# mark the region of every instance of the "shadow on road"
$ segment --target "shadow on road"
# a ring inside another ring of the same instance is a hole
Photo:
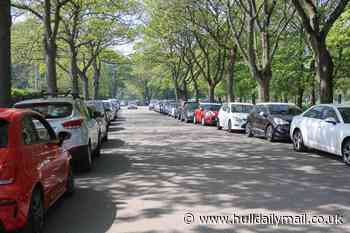
[[[53,208],[51,208],[47,214],[46,224],[51,227],[46,227],[45,233],[105,233],[114,222],[116,215],[116,206],[109,192],[107,191],[100,191],[89,188],[78,188],[73,197],[68,198],[64,198],[57,203]]]

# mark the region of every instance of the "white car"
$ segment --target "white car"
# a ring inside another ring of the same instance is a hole
[[[245,127],[249,113],[251,112],[253,108],[253,104],[247,103],[224,103],[221,108],[219,112],[218,117],[219,118],[217,124],[218,129],[225,129],[229,131],[236,130],[242,131],[245,130]]]
[[[348,165],[350,165],[350,105],[338,105],[329,104],[325,105],[317,105],[312,107],[299,116],[295,116],[291,124],[290,134],[293,141],[294,149],[301,152],[306,150],[307,148],[311,148],[331,153],[343,157],[344,162]]]
[[[15,108],[28,108],[41,114],[50,124],[55,131],[55,132],[68,131],[72,135],[70,139],[65,141],[63,145],[63,148],[69,151],[72,156],[72,159],[74,167],[80,170],[87,171],[92,168],[92,155],[99,155],[100,153],[101,138],[98,137],[101,135],[99,124],[90,114],[87,107],[81,99],[71,98],[66,97],[62,98],[60,97],[54,98],[46,98],[23,101],[15,104]]]

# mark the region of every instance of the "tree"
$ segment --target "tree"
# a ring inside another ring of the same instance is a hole
[[[65,5],[72,0],[16,0],[12,2],[12,6],[19,9],[24,10],[32,14],[38,18],[43,23],[44,29],[44,37],[43,41],[45,53],[46,72],[48,93],[53,96],[57,95],[58,91],[57,84],[57,72],[56,68],[57,50],[57,37],[61,20],[61,8]]]
[[[11,49],[10,51],[11,45],[11,40],[10,36],[11,32],[10,30],[11,26],[11,17],[10,0],[4,0],[0,2],[0,83],[1,81],[0,90],[0,107],[9,107],[11,104]]]
[[[260,101],[270,101],[270,95],[269,90],[272,77],[272,62],[282,35],[293,18],[294,12],[290,10],[289,1],[285,0],[280,1],[272,0],[249,0],[245,1],[235,0],[226,0],[227,14],[229,23],[234,39],[241,54],[249,68],[251,75],[259,84],[259,97]]]
[[[326,40],[328,34],[335,22],[342,13],[350,0],[335,0],[331,1],[309,0],[292,0],[295,7],[301,19],[308,37],[308,40],[314,53],[315,61],[316,76],[320,81],[320,99],[321,103],[333,103],[333,77],[334,63],[331,55],[327,47]]]

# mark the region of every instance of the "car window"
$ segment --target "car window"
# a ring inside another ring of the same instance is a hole
[[[311,109],[305,113],[304,114],[303,116],[308,118],[321,119],[322,119],[322,115],[323,107],[318,106],[316,107],[315,107]]]
[[[202,108],[207,111],[220,111],[218,110],[222,107],[219,105],[204,104],[200,106],[202,107]]]
[[[254,106],[246,105],[232,105],[231,108],[231,112],[234,113],[250,113],[252,111],[253,107]]]
[[[291,105],[284,104],[278,105],[280,104],[274,104],[272,105],[268,105],[267,107],[270,114],[275,115],[297,115],[301,114],[301,110],[295,106]]]
[[[0,119],[0,148],[4,148],[7,147],[8,143],[8,127],[9,123],[6,121],[2,119]]]
[[[340,113],[343,119],[344,123],[349,124],[350,122],[350,108],[348,107],[339,107],[338,110]]]
[[[73,108],[72,104],[65,102],[44,102],[42,103],[33,103],[21,104],[14,106],[17,108],[27,108],[37,112],[44,116],[46,119],[63,118],[70,116],[72,113]]]
[[[28,145],[33,144],[35,144],[39,142],[39,136],[34,123],[32,117],[28,116],[25,116],[22,121],[22,137],[24,144]]]
[[[37,119],[33,119],[34,124],[38,135],[38,142],[42,143],[46,143],[50,141],[51,139],[50,133],[48,129],[46,127],[41,121]]]
[[[322,114],[322,119],[333,118],[338,122],[339,122],[338,116],[337,115],[334,109],[330,107],[324,107]]]

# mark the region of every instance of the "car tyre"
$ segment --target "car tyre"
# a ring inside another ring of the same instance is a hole
[[[295,133],[294,131],[292,142],[293,140],[293,147],[295,151],[300,152],[305,152],[307,150],[305,145],[304,144],[303,137],[301,132],[298,128],[296,131],[295,129]]]
[[[220,124],[220,120],[218,118],[217,124],[217,128],[218,130],[222,130],[222,126]]]
[[[232,133],[233,132],[232,127],[232,123],[230,119],[228,122],[228,132]]]
[[[69,197],[73,195],[75,191],[75,183],[73,170],[71,166],[69,166],[68,177],[67,175],[66,191],[65,195]]]
[[[41,191],[39,188],[35,188],[32,194],[30,205],[28,213],[28,220],[25,228],[23,232],[28,233],[42,233],[44,229],[44,221],[45,217],[44,215],[45,213],[43,201],[43,196]]]
[[[82,166],[82,171],[87,172],[91,170],[92,168],[92,153],[91,144],[89,143],[87,148],[87,152],[86,155],[81,162]]]
[[[246,126],[245,130],[247,137],[253,137],[254,136],[251,124],[249,121]]]
[[[101,133],[99,132],[98,140],[98,144],[94,152],[94,156],[96,157],[100,157],[101,155]]]
[[[265,135],[266,137],[269,142],[273,142],[275,141],[274,134],[274,130],[272,125],[268,125],[265,131]]]
[[[350,139],[348,139],[343,143],[342,150],[342,155],[343,161],[346,165],[350,166]]]

